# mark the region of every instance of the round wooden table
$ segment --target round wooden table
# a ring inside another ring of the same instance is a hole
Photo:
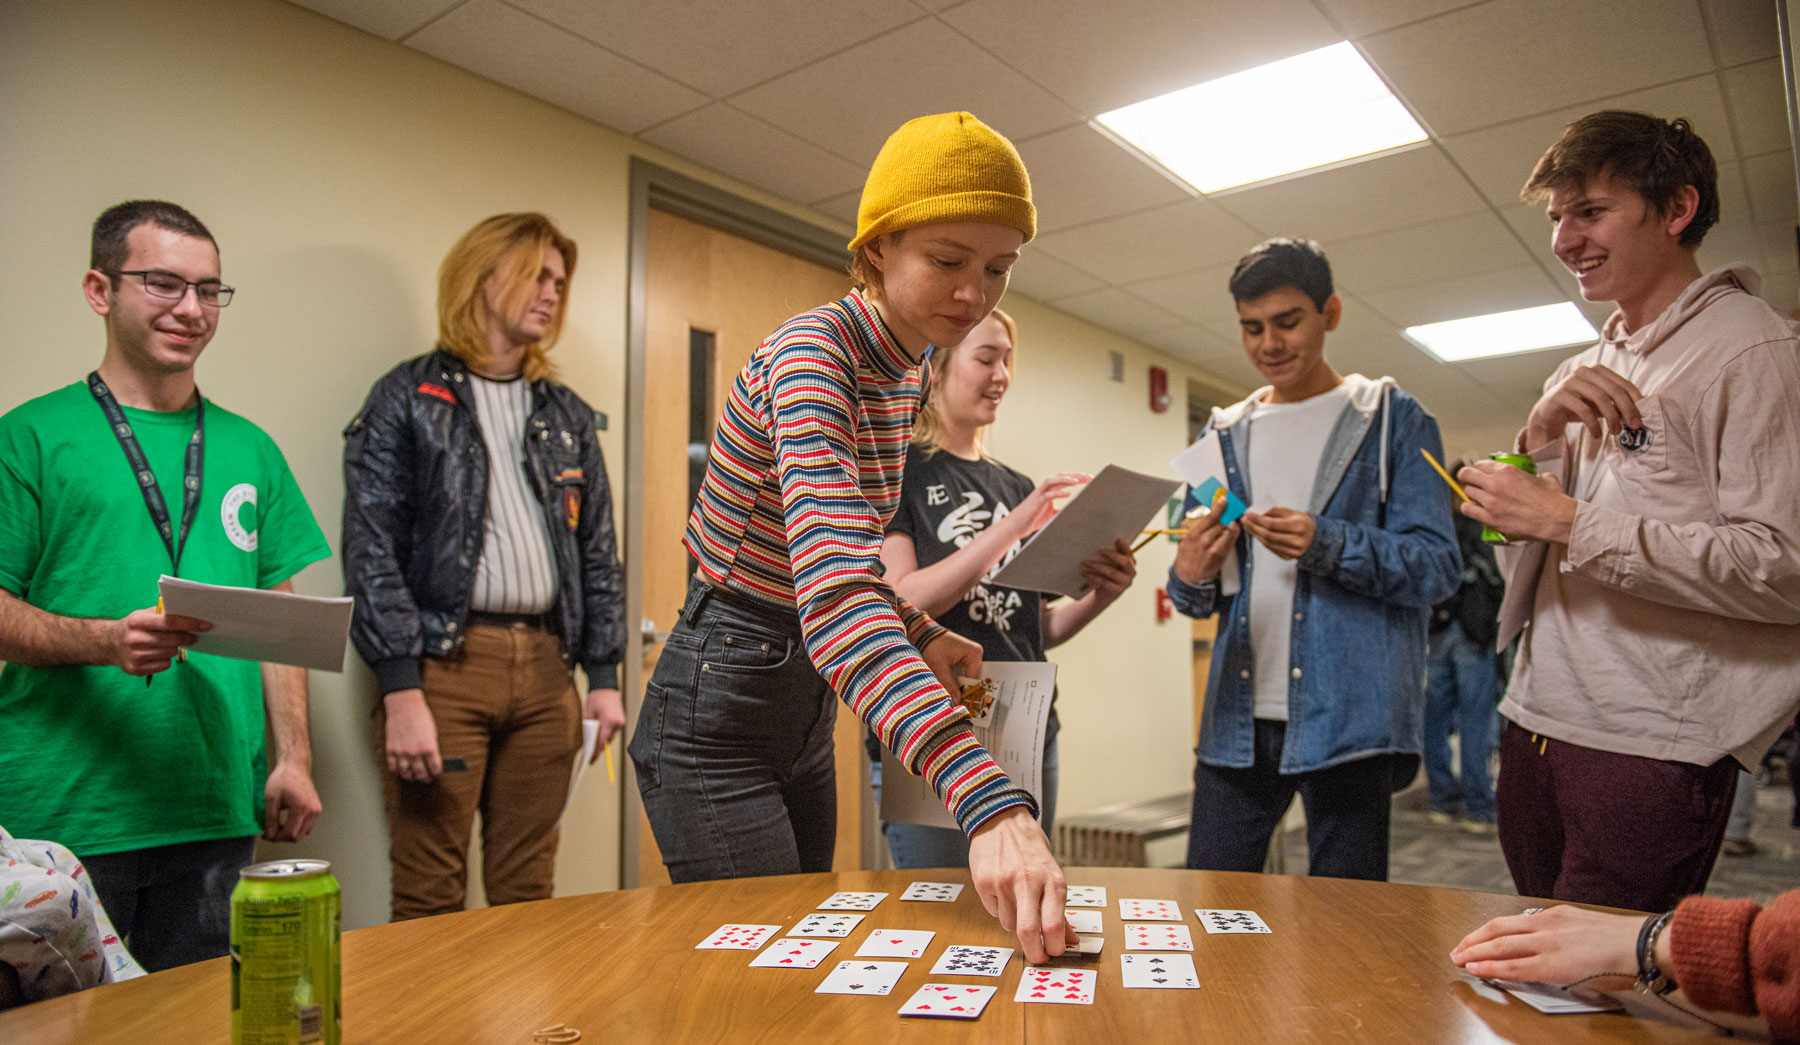
[[[912,880],[970,882],[966,870],[852,872],[727,881],[603,893],[474,911],[348,932],[343,941],[344,1042],[364,1045],[412,1043],[530,1044],[533,1030],[559,1022],[583,1031],[583,1042],[1079,1042],[1084,1043],[1370,1041],[1440,1045],[1467,1042],[1697,1042],[1711,1039],[1710,1031],[1645,1012],[1547,1016],[1517,1002],[1484,997],[1447,959],[1453,943],[1490,916],[1520,912],[1530,901],[1508,896],[1383,883],[1192,871],[1071,868],[1069,882],[1108,888],[1102,956],[1076,966],[1098,970],[1096,998],[1091,1006],[1020,1004],[1011,1000],[1024,966],[1016,952],[1002,977],[933,977],[928,972],[947,945],[1018,946],[984,910],[971,887],[952,903],[900,901]],[[0,1042],[28,1045],[229,1041],[229,965],[218,959],[0,1014]],[[816,970],[748,968],[755,951],[694,949],[724,922],[794,925],[839,889],[890,893]],[[1200,990],[1123,989],[1119,956],[1126,951],[1117,900],[1129,897],[1176,900],[1193,937]],[[886,997],[813,994],[837,960],[850,958],[874,928],[935,930],[937,935]],[[993,985],[999,989],[978,1021],[901,1019],[900,1005],[928,980]],[[1255,909],[1273,930],[1270,935],[1207,935],[1192,914],[1195,908]]]

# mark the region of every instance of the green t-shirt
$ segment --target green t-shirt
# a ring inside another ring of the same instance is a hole
[[[0,822],[21,836],[56,840],[83,856],[258,833],[265,768],[262,687],[258,663],[196,653],[146,682],[115,667],[7,665],[0,673]],[[158,576],[174,571],[126,458],[86,384],[78,382],[23,404],[0,418],[0,586],[40,608],[61,616],[115,619],[156,604]],[[255,425],[208,400],[206,404],[201,498],[181,559],[179,577],[202,582],[268,589],[331,552],[276,444]],[[194,429],[195,411],[165,413],[123,408],[157,478],[174,527],[180,527],[185,449]]]

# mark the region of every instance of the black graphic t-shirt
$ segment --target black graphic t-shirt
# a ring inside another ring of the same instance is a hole
[[[944,560],[1012,510],[1032,492],[1035,484],[1023,475],[993,460],[968,461],[944,451],[928,453],[915,446],[908,449],[900,504],[886,530],[911,537],[920,569]],[[1041,599],[1039,593],[995,586],[984,580],[936,620],[953,632],[982,644],[985,659],[1000,661],[1045,661],[1041,630]],[[1015,544],[986,575],[991,577],[1019,551]]]

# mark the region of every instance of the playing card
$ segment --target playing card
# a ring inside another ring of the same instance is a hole
[[[1118,902],[1122,919],[1126,921],[1183,921],[1179,906],[1175,901],[1167,900],[1121,898]]]
[[[816,989],[814,993],[838,994],[887,995],[908,968],[906,962],[848,960],[840,961]]]
[[[954,945],[947,947],[930,973],[934,975],[1000,976],[1013,953],[1012,948]]]
[[[1268,934],[1271,930],[1255,911],[1222,909],[1196,909],[1195,913],[1201,924],[1209,934],[1244,934],[1253,933]]]
[[[1107,904],[1106,887],[1084,886],[1067,886],[1065,906],[1069,908],[1080,908],[1091,907],[1104,908]]]
[[[887,957],[914,958],[922,955],[936,933],[930,930],[904,930],[876,929],[870,933],[856,953],[860,957]]]
[[[913,882],[903,893],[900,900],[907,901],[953,902],[958,898],[964,887],[959,883]]]
[[[1196,989],[1200,987],[1192,957],[1184,954],[1123,954],[1121,958],[1122,981],[1125,988],[1168,989]]]
[[[860,914],[838,913],[814,913],[803,918],[794,929],[790,931],[789,936],[847,938],[851,932],[866,916]]]
[[[759,948],[782,927],[778,925],[727,924],[722,926],[705,940],[696,945],[696,949],[737,949],[754,950]]]
[[[1193,951],[1194,947],[1188,927],[1183,924],[1149,924],[1129,923],[1124,926],[1127,949],[1135,951]]]
[[[1220,526],[1229,526],[1245,513],[1246,507],[1242,501],[1216,478],[1210,478],[1195,491],[1198,502],[1217,510],[1219,501],[1224,500],[1223,510],[1219,517]]]
[[[1097,973],[1091,970],[1059,968],[1026,967],[1013,1000],[1022,1003],[1073,1004],[1092,1004]]]
[[[1102,921],[1102,912],[1095,910],[1065,910],[1065,917],[1067,924],[1079,934],[1098,934],[1103,932]]]
[[[1616,1011],[1623,1007],[1617,1001],[1600,994],[1579,997],[1556,985],[1537,982],[1488,981],[1502,988],[1515,997],[1545,1014],[1572,1014]]]
[[[817,906],[820,910],[847,910],[864,911],[871,910],[889,895],[884,892],[836,892]]]
[[[1079,936],[1079,946],[1075,953],[1082,957],[1097,957],[1101,952],[1105,942],[1103,936]],[[1065,955],[1070,952],[1065,951]]]
[[[834,941],[807,939],[781,938],[770,945],[749,964],[754,967],[811,969],[820,964],[839,944]]]
[[[977,1019],[985,1006],[997,991],[997,987],[960,984],[925,984],[898,1010],[900,1015],[957,1019]]]

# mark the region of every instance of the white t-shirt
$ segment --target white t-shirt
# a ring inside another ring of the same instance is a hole
[[[1257,404],[1251,412],[1248,465],[1254,510],[1263,513],[1276,506],[1307,512],[1316,474],[1331,432],[1348,403],[1348,391],[1342,385],[1297,403]],[[1280,558],[1251,537],[1251,581],[1247,605],[1249,639],[1254,656],[1255,718],[1285,721],[1289,718],[1290,655],[1297,567],[1294,561]]]

